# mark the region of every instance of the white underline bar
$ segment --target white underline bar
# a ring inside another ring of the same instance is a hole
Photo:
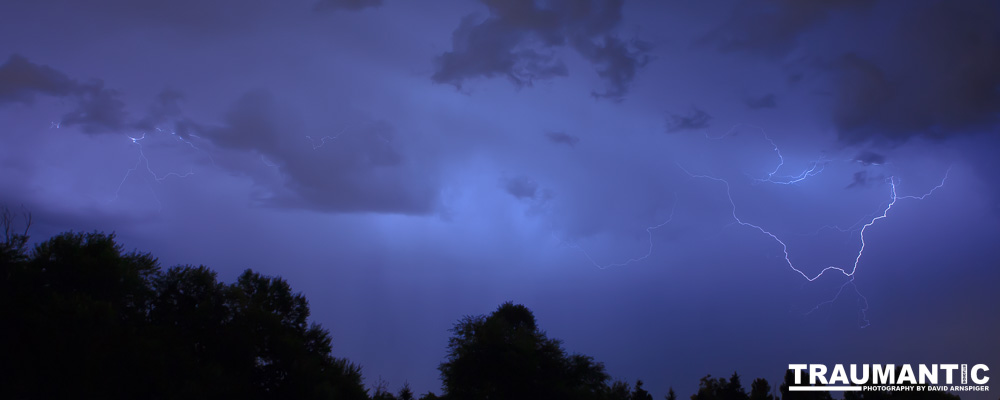
[[[861,391],[863,387],[857,386],[789,386],[788,389],[790,391]]]

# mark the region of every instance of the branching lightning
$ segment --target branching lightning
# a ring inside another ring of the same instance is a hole
[[[846,291],[853,290],[858,296],[860,327],[866,327],[871,324],[866,315],[869,308],[868,299],[859,291],[855,282],[855,277],[865,251],[869,244],[865,236],[868,229],[881,220],[886,219],[899,200],[923,200],[945,185],[950,173],[950,167],[945,173],[940,183],[921,195],[898,195],[899,180],[892,176],[885,179],[888,184],[888,200],[881,209],[863,218],[848,228],[828,225],[821,228],[816,233],[825,229],[835,229],[842,232],[859,232],[861,243],[852,263],[847,266],[830,265],[811,275],[794,263],[787,244],[777,235],[764,227],[741,218],[732,195],[732,187],[727,179],[710,175],[693,173],[679,163],[674,164],[692,179],[703,179],[722,183],[725,187],[726,197],[730,205],[730,212],[734,223],[755,230],[769,237],[781,246],[785,264],[795,273],[809,282],[813,282],[830,272],[847,278],[832,299],[819,303],[805,314],[807,315],[834,302]],[[755,183],[767,183],[783,185],[793,185],[822,173],[830,160],[822,159],[812,162],[810,166],[800,172],[789,175],[779,175],[785,164],[785,159],[778,145],[763,129],[755,127],[772,147],[778,159],[777,166],[763,177],[747,176]],[[675,193],[675,200],[669,218],[664,222],[646,228],[649,244],[646,254],[619,262],[602,265],[596,262],[588,252],[578,245],[571,245],[577,249],[596,267],[600,269],[623,266],[642,261],[650,257],[653,251],[653,231],[667,225],[673,218],[677,202]],[[705,138],[712,140],[721,140],[733,134],[738,124],[721,136],[713,137],[706,134]]]
[[[779,159],[778,165],[768,174],[766,178],[757,178],[753,180],[756,182],[763,182],[788,185],[800,182],[810,177],[817,175],[822,172],[826,164],[821,160],[813,162],[811,168],[803,171],[795,175],[780,176],[777,180],[775,176],[781,169],[785,162],[784,158],[777,144],[761,129],[761,132],[766,140],[773,146],[773,149]]]
[[[889,189],[889,200],[882,211],[865,222],[860,229],[861,244],[853,263],[850,267],[827,266],[817,273],[811,276],[795,265],[792,261],[787,244],[775,234],[759,225],[744,221],[737,215],[737,207],[731,193],[731,186],[728,180],[708,175],[692,173],[678,163],[677,167],[692,178],[705,179],[723,183],[726,189],[726,195],[731,207],[731,215],[736,223],[756,230],[770,237],[781,246],[785,262],[789,268],[810,282],[817,280],[828,272],[835,271],[847,277],[847,281],[842,285],[833,299],[821,303],[805,314],[807,315],[825,305],[830,304],[837,300],[849,284],[859,297],[860,314],[860,326],[865,327],[871,325],[867,318],[868,302],[867,298],[858,291],[855,281],[855,276],[867,245],[865,237],[866,230],[880,220],[887,218],[890,211],[899,199],[911,199],[922,200],[943,186],[949,177],[950,169],[946,171],[940,183],[922,195],[911,195],[901,196],[897,194],[897,180],[893,177],[888,177]],[[778,184],[793,184],[820,173],[822,169],[817,170],[815,162],[811,168],[791,177],[791,180],[774,180],[773,177],[785,162],[779,150],[776,145],[774,148],[779,157],[779,166],[770,173],[766,179],[755,180],[755,182],[768,182]],[[843,231],[852,231],[857,224],[846,230],[834,226],[833,228]],[[773,144],[772,140],[765,135],[766,139]]]
[[[723,183],[726,188],[727,198],[732,206],[731,210],[733,218],[738,224],[755,229],[771,238],[781,245],[787,265],[794,271],[810,282],[814,281],[829,271],[836,271],[848,277],[852,277],[856,272],[866,246],[865,231],[879,220],[887,218],[889,212],[899,199],[915,199],[922,200],[944,185],[948,176],[947,172],[939,185],[935,186],[928,192],[919,196],[898,196],[896,190],[896,181],[891,176],[888,180],[890,184],[890,200],[882,212],[863,225],[860,231],[861,245],[853,264],[849,269],[835,266],[827,266],[814,276],[809,275],[794,265],[790,258],[787,244],[773,233],[758,225],[747,222],[739,218],[736,205],[732,197],[730,183],[724,179],[706,175],[693,174],[678,163],[677,165],[680,169],[693,178],[707,179]]]
[[[312,148],[314,150],[324,147],[328,140],[332,141],[337,139],[346,132],[347,127],[343,127],[340,131],[333,135],[329,135],[319,138],[319,144],[317,144],[317,140],[307,135],[304,137],[309,141]]]
[[[156,181],[160,182],[171,177],[181,178],[185,178],[194,174],[193,169],[183,174],[174,172],[169,172],[163,175],[158,175],[152,168],[149,161],[144,152],[143,147],[141,142],[146,139],[146,134],[142,133],[140,137],[134,137],[126,135],[137,148],[138,154],[138,158],[134,166],[126,170],[125,174],[116,189],[114,201],[118,199],[122,187],[132,173],[137,171],[143,164],[147,173]],[[186,141],[179,137],[177,138],[187,143],[193,148],[198,149],[190,141]]]
[[[847,286],[850,286],[858,297],[859,314],[859,327],[864,328],[870,326],[870,322],[867,317],[867,312],[869,307],[868,300],[858,289],[855,283],[855,277],[852,276],[841,285],[838,291],[832,299],[821,302],[804,314],[809,315],[823,307],[832,304],[837,301]]]

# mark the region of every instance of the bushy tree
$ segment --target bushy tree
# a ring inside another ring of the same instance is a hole
[[[629,383],[625,381],[621,380],[615,380],[611,385],[605,392],[605,396],[604,396],[606,400],[630,400],[631,394],[631,387]]]
[[[749,400],[775,400],[774,396],[771,393],[771,387],[767,380],[762,378],[757,378],[752,382],[751,387],[751,392],[749,396]]]
[[[508,302],[501,305],[490,316],[475,316],[462,318],[452,330],[453,335],[449,340],[447,360],[439,366],[445,391],[445,399],[518,399],[522,400],[541,399],[551,400],[564,399],[598,399],[606,395],[608,377],[602,364],[587,356],[566,354],[558,340],[548,338],[538,327],[532,312],[525,307]]]

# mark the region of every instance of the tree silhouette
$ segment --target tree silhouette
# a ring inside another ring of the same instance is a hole
[[[752,382],[751,387],[751,392],[749,396],[749,400],[775,400],[775,397],[771,393],[771,387],[767,380],[762,378],[757,378]]]
[[[606,393],[605,398],[608,400],[630,400],[631,396],[631,388],[630,384],[625,381],[621,380],[617,380],[605,391]]]
[[[740,378],[738,374],[734,372],[730,379],[722,378],[712,378],[711,375],[707,375],[700,380],[699,389],[697,393],[691,396],[691,400],[743,400],[750,399],[742,386]]]
[[[150,254],[123,251],[113,236],[99,233],[63,233],[26,250],[27,234],[14,234],[8,229],[0,249],[0,326],[15,328],[0,330],[0,398],[45,398],[166,399],[170,398],[317,399],[368,399],[358,366],[332,356],[330,334],[320,326],[306,322],[309,314],[307,299],[291,290],[286,281],[247,270],[232,284],[219,283],[214,272],[205,267],[174,267],[163,272]],[[2,228],[9,228],[11,220],[5,209]]]
[[[422,397],[421,395],[420,400],[439,400],[441,397],[438,396],[432,392],[427,392]]]
[[[387,381],[386,381],[380,376],[376,382],[373,386],[373,393],[371,397],[372,400],[396,400],[396,398],[388,389],[389,385]]]
[[[674,388],[670,387],[666,396],[665,394],[665,400],[675,400],[677,399],[676,394],[673,389]]]
[[[453,336],[449,339],[447,360],[439,366],[445,391],[445,399],[601,399],[606,391],[608,378],[602,363],[595,363],[591,357],[580,355],[567,355],[558,340],[548,338],[537,326],[533,314],[525,306],[506,302],[488,316],[464,317],[452,328]]]
[[[23,229],[18,229],[16,221],[17,219],[13,212],[7,207],[0,207],[0,230],[3,236],[0,245],[0,266],[5,268],[2,272],[7,272],[5,269],[15,262],[22,261],[25,255],[25,248],[29,237],[27,233],[30,228],[32,222],[30,213],[23,213],[24,225]]]
[[[631,400],[652,400],[652,395],[648,392],[642,388],[643,383],[641,380],[637,380],[630,397]]]
[[[415,399],[412,391],[409,386],[408,382],[404,382],[404,383],[397,395],[398,400],[413,400]]]
[[[740,376],[734,371],[728,382],[724,386],[720,398],[726,400],[748,400],[749,396],[743,387],[741,381]]]

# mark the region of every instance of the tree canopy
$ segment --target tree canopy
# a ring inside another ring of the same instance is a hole
[[[286,281],[247,270],[233,284],[220,283],[215,272],[203,266],[181,266],[163,270],[149,253],[124,252],[111,235],[96,233],[64,233],[27,249],[25,235],[9,234],[0,249],[0,324],[2,331],[0,366],[0,398],[112,398],[177,399],[218,398],[266,399],[368,399],[358,366],[331,355],[331,336],[321,326],[308,323],[309,309],[305,296],[293,292]]]
[[[590,357],[578,354],[567,354],[558,340],[548,338],[538,327],[532,312],[525,307],[508,302],[501,305],[489,316],[464,317],[452,330],[453,336],[449,339],[447,359],[440,368],[446,399],[597,399],[608,392],[607,382],[609,378],[602,364],[596,362]]]

